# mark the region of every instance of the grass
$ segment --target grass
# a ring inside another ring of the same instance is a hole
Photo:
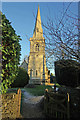
[[[25,88],[26,91],[35,96],[40,96],[44,95],[44,93],[45,89],[49,89],[48,90],[52,89],[52,87],[48,85],[36,85],[36,87],[34,88]]]
[[[35,87],[33,88],[26,88],[28,87],[24,88],[20,88],[22,90],[22,89],[26,89],[24,90],[35,96],[40,96],[44,95],[45,89],[52,90],[53,90],[52,86],[48,85],[35,85]],[[7,92],[8,93],[14,93],[12,92],[17,93],[17,91],[19,88],[10,88]],[[56,86],[59,87],[60,87],[60,85],[56,83]]]

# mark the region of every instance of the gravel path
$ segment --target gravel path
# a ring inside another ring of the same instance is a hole
[[[22,101],[22,117],[25,118],[45,118],[44,114],[43,113],[43,102],[44,96],[34,96],[25,91],[22,91],[22,92],[24,95],[24,99]]]

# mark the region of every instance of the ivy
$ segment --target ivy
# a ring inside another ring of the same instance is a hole
[[[10,23],[9,20],[4,16],[6,15],[1,14],[2,18],[1,22],[2,32],[2,47],[0,44],[0,50],[2,50],[2,74],[1,72],[2,79],[1,77],[0,92],[2,93],[6,93],[7,90],[11,85],[13,83],[16,76],[18,72],[18,67],[20,59],[20,57],[21,53],[20,55],[21,48],[20,43],[19,43],[21,39],[20,36],[18,36],[15,32],[15,31],[11,25],[11,21]]]

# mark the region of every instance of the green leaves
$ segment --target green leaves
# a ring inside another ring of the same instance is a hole
[[[10,86],[14,80],[16,75],[18,71],[17,69],[18,69],[19,62],[20,58],[20,54],[21,48],[19,41],[21,40],[20,36],[17,36],[14,29],[12,27],[10,22],[8,22],[10,21],[6,19],[5,15],[2,15],[2,48],[0,45],[0,49],[2,52],[2,76],[1,74],[2,78],[2,82],[0,88],[1,86],[1,89],[2,93],[6,93],[6,91]]]
[[[28,85],[29,78],[28,74],[26,70],[22,68],[19,68],[17,76],[16,75],[15,80],[11,86],[12,87],[24,87],[27,83]]]
[[[4,56],[1,57],[5,60],[6,60],[8,59]]]

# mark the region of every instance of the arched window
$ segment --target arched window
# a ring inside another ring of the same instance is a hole
[[[37,75],[37,69],[36,71],[36,77]]]
[[[39,51],[39,45],[37,43],[35,49],[37,51]]]
[[[33,70],[31,68],[30,73],[30,78],[32,78],[32,72]]]

